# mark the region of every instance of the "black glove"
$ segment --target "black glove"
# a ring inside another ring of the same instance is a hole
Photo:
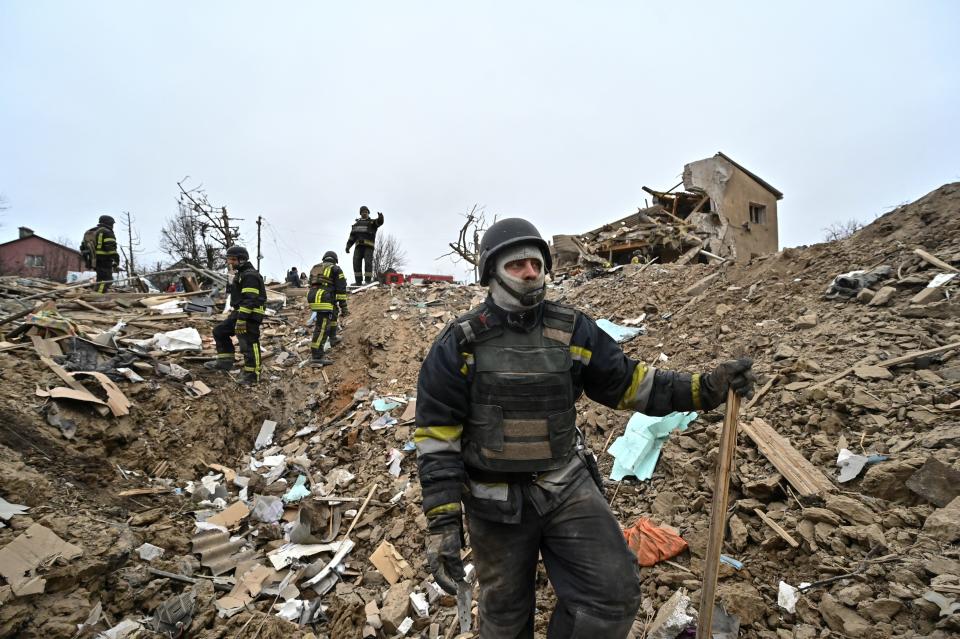
[[[752,360],[748,358],[741,358],[736,360],[730,360],[722,363],[712,372],[701,377],[700,386],[700,396],[702,408],[707,411],[725,403],[729,389],[733,389],[736,394],[743,398],[752,398],[757,379],[752,370]]]
[[[441,527],[428,533],[426,540],[426,553],[428,566],[438,585],[447,593],[453,595],[457,595],[457,582],[462,582],[465,578],[464,568],[460,553],[462,546],[462,526],[454,524]]]
[[[348,253],[350,252],[351,245],[347,245],[345,249],[345,252]]]
[[[347,307],[344,303],[343,305],[340,305],[340,312],[341,316],[346,317],[350,314]]]

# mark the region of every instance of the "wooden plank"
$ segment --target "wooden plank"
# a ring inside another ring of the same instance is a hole
[[[796,548],[800,545],[795,539],[765,513],[756,507],[754,511],[761,519],[769,527],[788,543],[792,547]]]
[[[960,273],[960,269],[958,269],[923,250],[918,248],[914,250],[914,253],[930,264],[945,270],[956,273]]]
[[[64,355],[58,343],[54,341],[42,338],[36,335],[30,336],[35,351],[42,356],[51,358],[57,356]]]
[[[725,417],[721,433],[715,478],[710,523],[708,544],[705,559],[697,632],[697,639],[712,639],[712,620],[721,555],[726,525],[726,517],[729,483],[737,441],[737,427],[740,399],[731,389],[727,397]]]
[[[779,374],[773,374],[770,378],[764,385],[744,407],[744,412],[749,410],[769,391],[772,386],[779,378]]]
[[[780,435],[768,424],[759,417],[743,425],[743,430],[754,442],[760,451],[801,495],[810,496],[834,490],[834,485],[823,473],[807,460],[790,444],[788,440]]]

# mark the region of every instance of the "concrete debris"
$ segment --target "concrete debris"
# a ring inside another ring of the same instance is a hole
[[[263,371],[259,386],[239,387],[239,373],[204,369],[214,353],[208,305],[186,303],[211,294],[209,282],[197,281],[196,294],[159,295],[114,289],[103,296],[30,278],[0,278],[0,365],[4,426],[0,431],[0,485],[5,503],[26,507],[0,520],[0,564],[5,567],[20,538],[39,525],[74,550],[16,554],[19,567],[0,578],[0,636],[73,636],[100,600],[102,614],[86,636],[144,634],[139,621],[179,594],[193,593],[190,636],[315,637],[441,637],[458,629],[456,600],[438,592],[426,569],[420,494],[413,443],[418,366],[443,327],[486,297],[485,288],[450,284],[374,286],[352,292],[330,367],[296,367],[311,357],[306,290],[280,302],[271,290],[261,338]],[[620,326],[645,330],[622,344],[627,355],[656,366],[705,374],[724,359],[743,354],[753,357],[762,385],[745,405],[732,473],[726,562],[721,564],[718,597],[744,637],[813,639],[821,636],[952,637],[959,611],[941,615],[960,596],[957,487],[960,393],[960,279],[913,249],[955,268],[960,264],[960,185],[949,185],[887,214],[847,240],[750,257],[733,239],[757,234],[723,218],[687,185],[684,191],[658,195],[652,212],[574,238],[548,286],[548,297]],[[634,636],[669,634],[656,611],[685,617],[676,634],[695,623],[691,609],[671,597],[700,590],[721,411],[708,411],[678,432],[668,425],[655,450],[639,451],[603,490],[623,527],[644,517],[679,534],[690,548],[641,572],[642,606]],[[631,416],[584,399],[577,404],[578,424],[606,479],[621,460],[610,455]],[[855,294],[823,299],[836,274],[873,270],[879,259],[890,268]],[[166,351],[139,341],[186,328],[196,329],[202,350]],[[842,484],[834,479],[841,448],[856,456],[887,456]],[[534,635],[545,636],[555,598],[550,588],[539,588]],[[798,597],[792,612],[780,605],[781,583],[818,585]],[[396,562],[397,582],[368,560],[380,549]],[[113,413],[120,396],[92,374],[103,374],[129,402],[126,415]],[[176,301],[177,313],[163,314],[150,297]],[[264,420],[277,422],[269,441],[256,442]],[[22,299],[38,292],[53,299],[42,303]],[[161,557],[140,559],[151,547],[165,550]],[[641,250],[640,264],[626,264],[634,250]]]

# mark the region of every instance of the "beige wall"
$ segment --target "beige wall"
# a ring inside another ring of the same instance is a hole
[[[736,249],[738,261],[747,260],[754,254],[762,255],[778,251],[778,229],[777,200],[775,196],[742,171],[722,157],[714,157],[688,164],[685,168],[684,179],[685,187],[698,186],[706,190],[711,197],[718,211],[726,217],[730,225],[727,232],[732,236]],[[766,222],[762,224],[751,224],[749,214],[750,202],[766,206]]]

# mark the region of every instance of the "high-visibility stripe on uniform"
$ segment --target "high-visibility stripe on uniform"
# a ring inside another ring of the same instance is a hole
[[[246,287],[241,289],[241,293],[246,293],[259,294],[260,290],[257,288],[250,287]]]
[[[701,375],[698,373],[692,375],[691,382],[691,387],[692,401],[694,409],[698,411],[702,410],[702,404],[700,391],[701,385]]]
[[[617,407],[619,409],[630,409],[641,411],[646,408],[652,389],[655,376],[655,369],[641,362],[637,364],[634,370],[631,381]]]
[[[461,437],[463,429],[462,425],[451,425],[447,426],[419,426],[414,433],[414,441],[419,455],[431,454],[441,452],[454,452],[459,453],[461,449]]]
[[[321,322],[320,328],[317,333],[317,337],[315,341],[311,342],[311,348],[317,350],[321,348],[323,344],[324,338],[326,334],[327,328],[327,322],[328,320],[326,316],[324,316]]]
[[[461,511],[461,507],[459,503],[449,503],[447,504],[442,504],[428,510],[425,514],[428,519],[440,515],[450,513],[458,513]]]
[[[461,355],[463,357],[464,361],[463,365],[461,366],[460,371],[463,376],[467,376],[469,371],[469,366],[472,366],[474,363],[474,354],[466,352],[462,352]]]
[[[571,345],[569,348],[573,360],[581,362],[585,366],[589,365],[592,355],[592,351],[580,346]]]

